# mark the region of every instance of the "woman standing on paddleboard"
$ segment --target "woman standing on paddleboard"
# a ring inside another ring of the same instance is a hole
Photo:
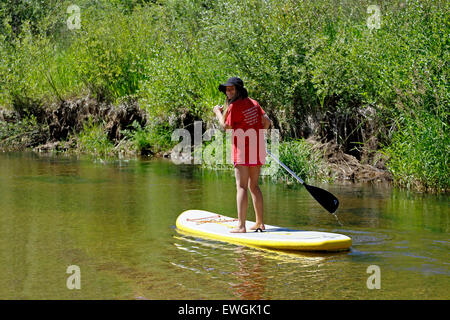
[[[248,205],[248,195],[247,190],[250,190],[256,217],[256,224],[250,229],[255,230],[259,229],[264,230],[263,213],[263,198],[262,193],[259,187],[259,178],[261,167],[265,162],[266,150],[264,135],[264,129],[269,129],[271,122],[269,118],[265,113],[256,100],[250,99],[241,79],[236,77],[232,77],[224,84],[219,84],[219,90],[226,95],[226,111],[222,114],[223,108],[217,104],[213,109],[221,125],[224,129],[233,129],[232,140],[233,160],[235,169],[235,173],[237,192],[238,227],[229,231],[235,233],[242,233],[246,232],[246,228],[245,224]]]

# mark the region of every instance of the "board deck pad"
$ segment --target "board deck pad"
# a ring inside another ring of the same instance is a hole
[[[314,231],[305,231],[279,227],[277,226],[265,225],[265,230],[262,232],[256,232],[250,229],[254,224],[254,222],[246,221],[246,233],[231,233],[230,230],[238,226],[238,220],[234,218],[203,210],[187,210],[179,215],[176,221],[176,226],[178,230],[184,233],[200,236],[207,238],[234,243],[273,249],[288,250],[315,251],[337,251],[349,249],[352,243],[351,238],[342,234]]]

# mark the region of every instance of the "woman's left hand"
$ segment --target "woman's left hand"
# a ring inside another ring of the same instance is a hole
[[[216,105],[213,109],[213,112],[216,113],[218,112],[216,111],[218,111],[222,112],[223,108],[224,107],[220,105]]]

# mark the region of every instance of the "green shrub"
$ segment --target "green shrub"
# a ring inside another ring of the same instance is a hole
[[[113,155],[114,149],[114,144],[109,139],[107,133],[104,129],[104,126],[101,124],[93,124],[91,120],[89,123],[83,125],[83,131],[79,133],[78,137],[77,148],[79,152],[90,154],[101,157],[105,157]]]
[[[88,6],[83,10],[82,21],[82,28],[78,31],[68,49],[73,53],[68,57],[72,60],[77,62],[76,73],[79,78],[99,100],[113,101],[118,98],[135,94],[139,88],[139,82],[149,78],[146,65],[147,59],[158,51],[152,39],[154,19],[149,8],[147,12],[137,8],[133,15],[124,15],[120,9],[106,2],[102,11],[93,6]]]
[[[384,149],[385,153],[391,158],[387,165],[394,178],[395,183],[408,188],[438,190],[446,190],[450,189],[450,175],[449,166],[450,144],[450,136],[448,126],[448,116],[443,118],[427,113],[421,113],[417,115],[405,115],[398,123],[399,128],[394,134],[392,138],[392,143]]]
[[[169,150],[173,146],[173,142],[171,140],[171,131],[166,125],[161,125],[145,126],[143,127],[135,121],[130,128],[122,131],[126,138],[132,141],[134,147],[137,152],[141,154],[152,154],[160,152]]]

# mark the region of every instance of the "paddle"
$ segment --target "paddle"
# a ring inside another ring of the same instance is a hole
[[[339,201],[334,195],[327,191],[317,187],[312,186],[307,184],[291,170],[284,164],[272,154],[268,151],[266,152],[279,164],[295,178],[302,184],[304,185],[307,190],[316,201],[320,204],[329,212],[334,215],[334,213],[337,209],[339,205]]]

